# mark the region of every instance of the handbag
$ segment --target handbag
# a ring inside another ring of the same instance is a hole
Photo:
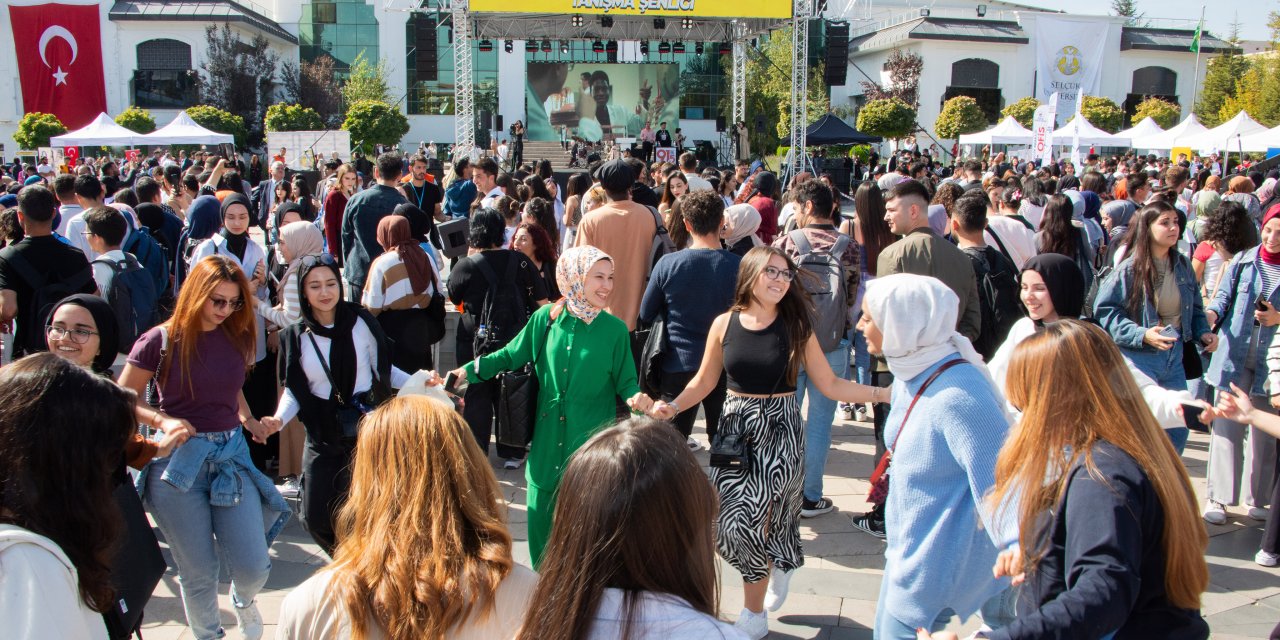
[[[445,320],[446,316],[445,301],[439,277],[432,268],[432,273],[434,284],[433,294],[427,308],[426,339],[427,345],[434,345],[445,337],[446,333]]]
[[[641,352],[641,356],[639,360],[639,385],[642,391],[651,396],[659,395],[662,375],[662,369],[667,350],[667,332],[664,319],[660,314],[649,327],[647,336]]]
[[[496,413],[496,440],[500,445],[522,448],[526,448],[532,440],[536,419],[539,386],[535,372],[537,360],[546,346],[546,342],[555,313],[554,309],[548,316],[548,320],[543,332],[542,347],[535,355],[534,362],[518,370],[501,372],[497,377],[499,385],[499,395]]]
[[[738,428],[744,423],[740,414],[730,414],[722,417],[718,431],[711,441],[709,451],[710,457],[709,466],[715,468],[739,470],[745,473],[751,470],[754,450],[753,444],[747,436],[744,429]],[[772,399],[783,377],[787,374],[785,368],[778,378],[765,401]],[[763,401],[758,407],[761,423],[765,420]]]
[[[371,386],[368,391],[355,393],[352,398],[344,398],[338,390],[331,370],[316,341],[313,333],[308,330],[307,335],[319,362],[331,386],[331,393],[337,404],[335,418],[340,431],[339,435],[344,439],[355,439],[358,434],[358,425],[363,416],[374,410],[391,396],[388,388],[378,377],[375,369]]]
[[[115,593],[115,600],[110,610],[102,614],[111,640],[122,640],[140,630],[145,606],[165,573],[167,566],[138,494],[127,475],[117,483],[113,493],[113,499],[120,511],[123,524],[123,534],[111,564],[110,580]]]
[[[883,505],[888,493],[889,469],[892,457],[894,446],[887,446],[886,451],[881,457],[869,480],[871,486],[868,495],[868,502],[878,506]],[[928,387],[945,371],[964,362],[964,359],[954,359],[945,363],[931,374],[916,392],[904,416],[894,445],[900,438],[914,407]]]

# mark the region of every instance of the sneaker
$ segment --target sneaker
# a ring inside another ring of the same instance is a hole
[[[1251,519],[1257,521],[1266,521],[1269,515],[1269,509],[1262,507],[1252,507],[1248,509],[1247,515]]]
[[[1209,524],[1220,525],[1225,524],[1227,518],[1225,510],[1222,504],[1211,500],[1208,500],[1202,515],[1203,519]]]
[[[1255,562],[1259,565],[1266,567],[1276,567],[1280,562],[1280,554],[1276,554],[1270,553],[1264,550],[1259,550],[1255,557]]]
[[[864,514],[864,515],[852,518],[852,523],[855,528],[883,540],[886,536],[885,528],[883,520],[876,519],[870,514]]]
[[[687,439],[686,443],[690,451],[697,451],[701,449],[701,446],[699,442],[690,436]]]
[[[504,460],[503,465],[504,470],[519,470],[523,463],[523,460],[519,458],[509,458]]]
[[[855,408],[855,420],[859,422],[868,422],[868,413],[866,407],[860,404]]]
[[[300,495],[301,489],[299,479],[295,476],[289,476],[280,484],[276,487],[281,496],[287,498],[296,498]]]
[[[263,620],[255,602],[251,602],[246,607],[233,607],[237,617],[238,627],[242,635],[245,640],[259,640],[262,638],[264,629],[263,624]]]
[[[746,636],[752,640],[761,640],[768,635],[768,620],[767,611],[763,611],[759,613],[752,612],[748,609],[744,608],[733,626],[743,632]]]
[[[802,508],[800,514],[802,518],[811,518],[831,512],[834,508],[832,501],[826,497],[822,497],[816,501],[811,501],[802,498]]]
[[[846,421],[850,421],[854,420],[855,412],[853,405],[847,404],[842,403],[840,407],[842,419]]]
[[[764,606],[767,611],[778,611],[784,603],[788,595],[790,579],[796,570],[785,571],[775,568],[771,571],[771,577],[769,582],[764,600]]]

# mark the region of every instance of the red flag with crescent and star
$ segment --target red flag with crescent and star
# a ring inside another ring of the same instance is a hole
[[[31,6],[10,6],[9,10],[20,78],[24,112],[53,113],[69,129],[74,130],[90,123],[97,115],[106,111],[105,81],[102,54],[99,7],[95,4],[78,5],[50,3]]]

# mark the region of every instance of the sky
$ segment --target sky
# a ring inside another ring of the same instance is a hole
[[[1270,11],[1280,11],[1280,1],[1273,0],[1155,0],[1135,0],[1138,12],[1150,18],[1179,18],[1197,20],[1204,5],[1206,30],[1224,39],[1229,35],[1232,21],[1240,22],[1240,38],[1247,40],[1266,40],[1271,37],[1266,25]],[[1013,0],[1030,5],[1085,14],[1111,14],[1111,0]]]

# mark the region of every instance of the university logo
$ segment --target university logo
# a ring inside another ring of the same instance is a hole
[[[1056,65],[1057,69],[1063,74],[1068,76],[1076,74],[1080,69],[1081,64],[1080,59],[1081,52],[1077,47],[1070,45],[1066,45],[1059,50]]]

